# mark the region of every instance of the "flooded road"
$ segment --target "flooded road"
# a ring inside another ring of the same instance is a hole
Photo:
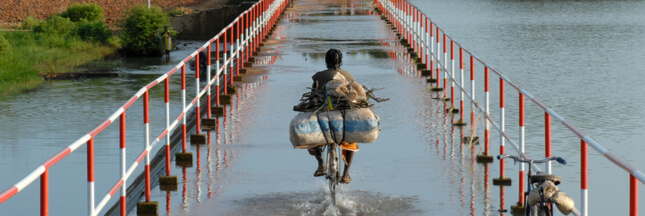
[[[268,79],[236,100],[227,121],[233,124],[222,129],[219,136],[211,136],[211,145],[199,149],[201,158],[196,164],[197,170],[188,170],[184,181],[174,193],[158,192],[153,199],[162,201],[170,196],[170,202],[160,204],[170,209],[168,215],[468,215],[497,215],[498,197],[495,189],[485,181],[486,166],[474,164],[474,155],[482,151],[479,147],[458,142],[462,132],[450,126],[451,120],[444,115],[445,104],[432,98],[427,92],[428,86],[423,79],[416,76],[415,66],[405,59],[404,50],[389,28],[374,12],[370,1],[296,1],[294,8],[288,10],[273,34],[273,38],[262,57],[276,59],[274,64],[253,66],[267,70]],[[331,205],[327,182],[324,178],[314,178],[312,174],[316,168],[316,161],[306,150],[292,149],[289,139],[288,128],[290,121],[296,114],[292,108],[311,84],[312,74],[325,68],[324,53],[331,48],[341,49],[344,55],[342,68],[350,72],[357,81],[370,88],[385,88],[376,92],[376,96],[391,98],[387,102],[376,104],[374,110],[380,117],[381,131],[378,141],[370,144],[360,144],[360,151],[356,153],[350,173],[353,179],[350,185],[341,185],[339,205]],[[179,173],[179,180],[184,178],[184,173]]]
[[[504,193],[490,182],[497,174],[497,163],[486,165],[475,163],[475,155],[483,153],[483,146],[460,142],[469,132],[451,126],[456,119],[444,113],[449,104],[434,99],[428,92],[429,85],[421,78],[392,31],[374,11],[370,0],[297,0],[293,8],[287,10],[253,67],[263,70],[265,78],[242,84],[231,105],[226,108],[227,116],[219,118],[222,127],[210,134],[209,144],[189,147],[195,158],[192,168],[172,167],[172,175],[178,175],[179,183],[177,190],[165,191],[153,186],[152,200],[159,202],[159,215],[499,215],[500,206],[508,207],[516,201],[516,187],[507,188]],[[14,184],[45,160],[101,122],[144,85],[172,68],[175,64],[195,50],[203,42],[186,42],[182,49],[174,52],[170,63],[155,58],[144,64],[126,64],[119,78],[70,81],[50,83],[38,90],[7,99],[1,103],[0,146],[0,188]],[[374,110],[380,117],[381,132],[377,141],[369,144],[360,144],[360,151],[355,154],[351,170],[352,182],[339,188],[339,204],[332,206],[326,179],[312,176],[317,165],[315,159],[304,150],[293,149],[289,140],[289,123],[296,113],[292,108],[311,84],[312,74],[325,68],[324,55],[329,48],[340,49],[344,55],[342,69],[349,71],[358,82],[370,88],[385,88],[374,93],[391,100],[375,105]],[[84,146],[51,169],[50,215],[86,215],[86,185],[85,150]],[[112,125],[96,140],[97,194],[103,194],[118,178],[118,130]],[[1,215],[37,215],[39,210],[32,205],[38,200],[38,185],[34,184],[0,206]],[[165,124],[162,92],[153,90],[151,97],[151,125]],[[571,172],[562,178],[575,183],[560,187],[578,201],[575,166],[562,168]],[[128,122],[127,128],[142,128],[138,101]],[[128,134],[128,145],[141,145],[142,134]],[[181,104],[177,89],[171,89],[171,108]],[[63,182],[71,183],[79,186],[64,188],[54,186]],[[129,162],[137,157],[139,151],[128,151]],[[558,149],[574,156],[575,148]],[[512,198],[505,202],[500,197],[500,192]],[[497,59],[483,56],[497,66]],[[572,156],[568,161],[575,165],[576,157]],[[188,99],[194,96],[194,91],[188,91]],[[547,104],[554,101],[545,96]],[[128,215],[137,215],[132,209]],[[521,85],[529,81],[518,80]],[[107,206],[115,204],[115,198]]]

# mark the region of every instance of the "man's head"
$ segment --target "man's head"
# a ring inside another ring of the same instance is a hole
[[[326,65],[328,69],[339,69],[342,64],[342,54],[340,50],[335,49],[331,49],[327,51],[325,61],[326,61]]]

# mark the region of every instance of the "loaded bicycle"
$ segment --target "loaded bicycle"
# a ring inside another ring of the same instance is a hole
[[[561,177],[541,172],[537,172],[533,175],[532,168],[533,164],[538,164],[550,161],[556,161],[561,164],[566,165],[566,161],[560,157],[548,157],[540,160],[528,159],[524,159],[517,156],[504,154],[506,155],[498,155],[497,159],[509,158],[513,159],[515,163],[519,162],[528,164],[529,170],[527,174],[527,190],[524,194],[523,212],[519,215],[530,216],[553,216],[553,205],[554,203],[561,213],[567,215],[573,211],[574,203],[572,199],[567,195],[559,190],[557,186],[561,183]]]

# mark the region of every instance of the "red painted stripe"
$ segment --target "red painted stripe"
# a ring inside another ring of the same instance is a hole
[[[184,90],[185,90],[186,82],[185,67],[185,63],[183,66],[182,64],[181,73],[181,89]]]
[[[171,71],[167,72],[167,75],[170,76],[176,72],[177,70],[176,66],[175,69],[174,67]]]
[[[166,130],[168,129],[164,130],[158,138],[160,140],[162,140],[167,133],[168,135],[168,130]]]
[[[199,77],[200,71],[200,63],[199,54],[195,56],[195,78],[197,79],[201,78]],[[197,51],[200,52],[202,51]]]
[[[545,157],[551,157],[551,119],[550,115],[546,112],[545,113]]]
[[[185,114],[183,111],[182,113],[180,113],[179,117],[175,120],[180,121],[181,121]]]
[[[48,169],[53,165],[68,155],[72,152],[70,148],[68,147],[66,148],[55,155],[43,163],[43,166],[47,169]]]
[[[525,109],[524,95],[520,93],[519,98],[519,110],[520,114],[519,119],[519,125],[520,127],[524,127],[525,123],[525,117],[524,119],[525,114],[524,111],[525,111],[524,107]]]
[[[451,40],[450,46],[451,48],[450,47],[451,53],[451,60],[454,60],[454,41]]]
[[[124,182],[121,178],[121,180],[119,180],[115,186],[109,191],[110,196],[112,196],[113,198],[114,195],[121,186],[122,186]]]
[[[12,187],[6,190],[2,193],[0,195],[0,204],[7,200],[13,196],[18,193],[18,188],[16,186],[12,186]]]
[[[120,120],[120,125],[119,123],[120,129],[120,148],[122,149],[126,147],[126,114],[124,111],[121,115]]]
[[[125,104],[124,103],[123,109],[126,110],[138,99],[137,95],[132,96]]]
[[[636,178],[632,175],[630,175],[630,180],[629,178],[630,186],[630,216],[637,216],[638,214],[638,182]]]
[[[488,67],[484,68],[484,91],[488,92],[488,85],[489,81],[488,78]]]
[[[166,78],[164,81],[164,90],[165,88],[164,95],[164,101],[165,103],[169,103],[169,78]]]
[[[459,64],[460,69],[463,69],[464,64],[463,63],[463,49],[460,47],[459,49],[460,65]],[[463,78],[462,79],[463,81]]]
[[[587,143],[583,140],[581,140],[581,148],[580,152],[581,156],[581,169],[580,173],[581,177],[581,189],[585,189],[584,190],[588,189],[588,177],[587,173],[588,167],[587,161],[588,163],[587,152]]]
[[[475,72],[474,58],[472,55],[470,58],[470,80],[473,81],[474,79],[474,70]]]
[[[137,163],[140,163],[146,155],[147,154],[147,150],[145,150],[138,156],[137,160],[136,158]]]
[[[89,133],[92,138],[103,130],[112,123],[109,119],[106,119],[106,120],[94,129]]]
[[[94,182],[94,157],[94,141],[92,137],[87,143],[87,175],[88,182]]]
[[[149,90],[150,89],[159,83],[157,80],[155,80],[144,87],[147,87],[145,88]]]
[[[127,205],[126,198],[125,196],[121,196],[120,199],[120,215],[122,216],[126,216],[127,214],[127,210],[126,203]]]
[[[144,94],[143,108],[144,116],[144,124],[148,124],[149,122],[149,94],[147,90]]]
[[[504,85],[504,81],[500,76],[500,108],[504,108],[505,103],[504,92],[505,87]]]
[[[207,65],[209,65],[210,67],[211,63],[211,45],[210,43],[213,43],[211,42],[209,42],[209,43],[207,50]]]

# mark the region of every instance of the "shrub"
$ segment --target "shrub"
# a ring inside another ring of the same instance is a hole
[[[99,43],[106,44],[108,40],[112,35],[112,33],[107,27],[103,21],[92,21],[82,20],[76,24],[75,34],[79,36],[82,39],[86,41],[98,42]]]
[[[31,16],[27,16],[23,21],[21,24],[21,28],[24,29],[30,29],[30,30],[34,29],[34,27],[38,26],[43,21]]]
[[[0,34],[0,53],[2,53],[8,51],[11,47],[11,45],[7,39],[6,40],[2,34]]]
[[[68,18],[64,18],[58,15],[53,15],[46,20],[38,25],[34,27],[34,32],[41,33],[58,34],[62,35],[66,35],[70,34],[74,30],[75,26],[73,22]]]
[[[160,36],[164,29],[164,26],[169,26],[170,22],[166,14],[158,7],[151,7],[150,9],[142,5],[138,5],[125,12],[126,18],[120,25],[121,25],[123,31],[120,36],[124,49],[129,53],[137,55],[161,55],[163,50],[162,44],[163,40]]]
[[[69,18],[73,22],[78,22],[84,19],[91,22],[98,21],[104,21],[104,11],[102,7],[94,3],[88,4],[73,3],[67,10],[62,13],[60,17]]]

